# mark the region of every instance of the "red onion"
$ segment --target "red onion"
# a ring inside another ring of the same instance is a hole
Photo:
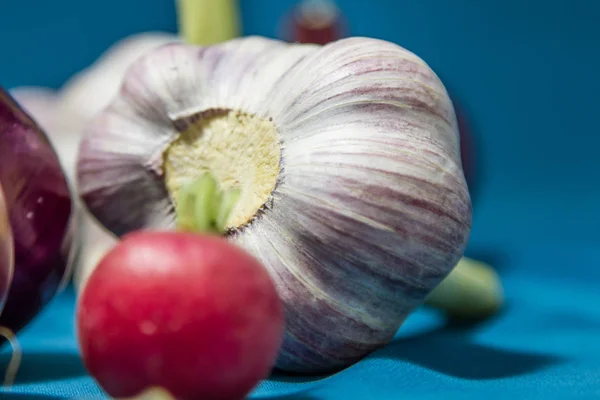
[[[39,126],[4,89],[0,88],[0,184],[3,190],[8,219],[12,233],[12,250],[14,254],[14,272],[5,305],[0,318],[0,325],[16,333],[29,323],[54,296],[68,280],[77,247],[72,233],[76,222],[70,189],[56,153],[45,134]]]

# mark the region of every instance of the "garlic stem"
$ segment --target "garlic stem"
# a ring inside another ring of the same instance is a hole
[[[239,198],[239,190],[233,189],[222,191],[213,175],[209,173],[205,173],[202,177],[188,184],[182,185],[177,206],[177,212],[178,226],[180,230],[195,232],[218,234],[222,234],[225,230],[226,222],[235,204]]]
[[[426,300],[425,304],[429,306],[443,310],[453,317],[462,318],[482,318],[490,316],[498,312],[504,301],[503,289],[497,273],[488,265],[482,262],[465,257],[463,257],[452,271],[431,293]]]
[[[240,32],[239,14],[237,0],[177,0],[177,6],[178,22],[180,34],[186,42],[196,45],[211,45],[232,39],[239,36]]]

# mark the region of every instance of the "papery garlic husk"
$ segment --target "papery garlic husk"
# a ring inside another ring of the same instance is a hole
[[[237,186],[242,194],[228,221],[228,239],[251,252],[267,267],[276,282],[286,308],[286,332],[276,367],[289,371],[315,373],[335,370],[350,365],[389,342],[405,319],[456,265],[466,247],[471,225],[471,203],[461,165],[457,124],[453,107],[443,84],[423,60],[392,42],[366,38],[348,38],[324,46],[291,44],[259,37],[246,37],[210,47],[195,47],[183,44],[166,45],[142,57],[129,69],[118,97],[89,127],[80,149],[78,175],[80,193],[91,213],[116,236],[144,228],[174,229],[178,186],[210,170],[224,188]]]

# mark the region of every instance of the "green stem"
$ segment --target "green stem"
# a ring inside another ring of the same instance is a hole
[[[240,22],[238,0],[177,0],[177,14],[180,36],[188,43],[195,45],[210,45],[230,40],[240,35]]]
[[[180,190],[177,207],[177,225],[179,230],[192,232],[213,234],[220,235],[224,233],[226,229],[226,223],[235,205],[239,199],[240,193],[238,189],[233,189],[224,191],[219,186],[214,176],[210,173],[206,173],[198,179],[183,185]]]
[[[432,292],[425,301],[426,305],[445,311],[452,317],[473,319],[484,318],[497,313],[501,308],[504,302],[503,288],[496,272],[488,265],[479,261],[463,257],[452,271]]]

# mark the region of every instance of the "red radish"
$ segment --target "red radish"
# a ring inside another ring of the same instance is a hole
[[[178,399],[241,399],[263,378],[267,376],[276,358],[283,331],[283,310],[273,282],[264,267],[244,251],[221,238],[181,232],[140,232],[128,235],[105,256],[90,277],[80,299],[77,315],[79,339],[85,366],[112,397],[133,396],[148,388],[157,386],[166,388]]]
[[[132,397],[152,388],[163,388],[179,399],[242,399],[269,373],[274,364],[282,341],[284,324],[283,306],[269,273],[255,258],[239,247],[216,235],[203,235],[191,232],[139,231],[127,235],[104,256],[89,278],[80,296],[77,311],[78,338],[84,363],[90,373],[110,396],[117,398]],[[216,210],[213,203],[209,209]],[[232,201],[222,201],[226,205]]]

